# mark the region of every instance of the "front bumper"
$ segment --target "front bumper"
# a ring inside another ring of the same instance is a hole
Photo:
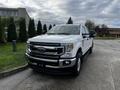
[[[42,67],[46,68],[50,68],[53,69],[51,68],[56,69],[61,69],[73,67],[76,63],[76,58],[75,57],[73,58],[59,58],[59,60],[54,60],[48,59],[38,58],[31,56],[30,55],[26,53],[27,60],[30,65]]]

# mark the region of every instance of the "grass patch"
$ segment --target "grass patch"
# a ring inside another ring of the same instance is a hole
[[[12,44],[10,43],[6,43],[8,44],[4,44],[0,45],[0,72],[6,70],[16,67],[23,65],[27,64],[26,63],[25,56],[25,52],[26,44],[24,43],[17,43],[17,51],[15,52],[12,51]]]

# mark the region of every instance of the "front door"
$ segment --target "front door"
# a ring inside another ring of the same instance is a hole
[[[87,35],[84,27],[83,26],[81,31],[82,33],[82,49],[84,55],[88,49],[88,35]]]

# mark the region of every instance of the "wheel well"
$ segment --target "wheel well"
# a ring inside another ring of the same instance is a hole
[[[77,53],[80,52],[82,53],[82,49],[80,47],[77,52]]]
[[[78,53],[81,52],[82,55],[82,48],[79,48],[76,54],[76,57]],[[81,56],[81,64],[83,61],[83,56]]]
[[[83,58],[84,56],[83,55],[82,48],[79,48],[76,55],[77,55],[80,51],[82,55],[81,58],[81,63],[83,63]]]

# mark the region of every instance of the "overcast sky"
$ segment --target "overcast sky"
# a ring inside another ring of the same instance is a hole
[[[14,8],[19,7],[25,7],[27,10],[29,15],[36,20],[36,21],[40,19],[43,23],[58,23],[56,24],[66,23],[66,22],[70,16],[73,18],[74,23],[83,23],[88,19],[92,20],[98,24],[102,24],[104,23],[108,25],[110,27],[120,27],[120,0],[0,0],[0,7],[10,7]]]

